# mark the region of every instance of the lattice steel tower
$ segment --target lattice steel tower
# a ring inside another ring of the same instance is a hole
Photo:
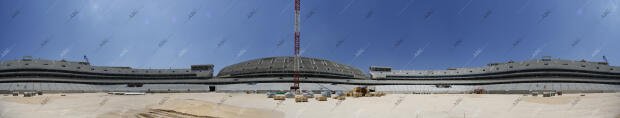
[[[299,60],[300,52],[300,31],[299,27],[300,19],[299,20],[300,12],[300,0],[295,0],[295,14],[294,18],[295,22],[294,27],[294,34],[295,32],[294,39],[294,52],[295,56],[294,61],[295,66],[294,67],[294,83],[292,87],[291,85],[291,89],[297,91],[299,88],[299,79],[300,75],[299,70],[300,66],[300,58]]]

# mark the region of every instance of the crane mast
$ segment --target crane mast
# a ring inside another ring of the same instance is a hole
[[[295,63],[294,70],[294,83],[291,87],[292,90],[297,91],[299,88],[299,79],[300,75],[299,71],[300,61],[299,57],[300,55],[300,31],[299,27],[300,19],[299,20],[300,12],[300,0],[295,0],[295,14],[294,18],[295,22],[294,27],[294,51],[294,65]]]

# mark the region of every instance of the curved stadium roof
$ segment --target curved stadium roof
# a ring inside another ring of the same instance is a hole
[[[293,76],[294,72],[294,57],[288,56],[283,57],[273,57],[257,59],[247,61],[228,66],[224,68],[218,73],[217,77],[227,78],[236,77],[249,77],[272,76]],[[301,62],[300,63],[299,69],[301,77],[323,77],[346,78],[365,78],[365,74],[359,69],[343,64],[334,62],[327,60],[304,57],[300,57]]]

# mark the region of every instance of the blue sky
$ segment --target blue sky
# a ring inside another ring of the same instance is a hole
[[[368,66],[391,66],[395,69],[439,69],[465,67],[479,67],[491,62],[519,61],[539,58],[543,56],[573,60],[603,61],[601,56],[606,56],[611,64],[617,66],[620,59],[619,47],[620,41],[620,13],[617,9],[619,0],[301,0],[301,42],[302,56],[326,59],[350,65],[368,71]],[[128,66],[136,68],[187,68],[193,64],[214,64],[217,70],[232,64],[253,59],[276,56],[293,56],[293,0],[88,0],[1,0],[0,5],[0,60],[10,60],[30,55],[34,58],[81,61],[83,55],[87,55],[93,65],[104,66]]]

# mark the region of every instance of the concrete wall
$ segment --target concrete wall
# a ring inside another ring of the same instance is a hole
[[[248,91],[261,93],[279,91],[288,91],[292,83],[268,83],[246,84],[207,85],[209,84],[200,85],[188,84],[146,84],[142,87],[128,87],[125,85],[97,85],[79,84],[57,83],[0,83],[0,92],[7,93],[14,91],[42,91],[46,93],[76,93],[99,92],[148,92],[148,91],[157,93],[162,92],[209,92],[209,86],[215,86],[216,92],[244,92]],[[471,93],[476,89],[485,89],[487,94],[529,94],[533,91],[561,91],[564,93],[590,93],[613,92],[620,92],[620,85],[599,84],[579,83],[517,83],[513,84],[483,85],[454,85],[449,88],[440,88],[430,85],[378,85],[374,86],[377,91],[392,93],[419,94],[421,93],[426,94],[430,93],[437,94],[467,94]],[[344,91],[350,91],[359,85],[336,84],[318,83],[301,83],[300,88],[304,90],[320,91],[321,90]]]

